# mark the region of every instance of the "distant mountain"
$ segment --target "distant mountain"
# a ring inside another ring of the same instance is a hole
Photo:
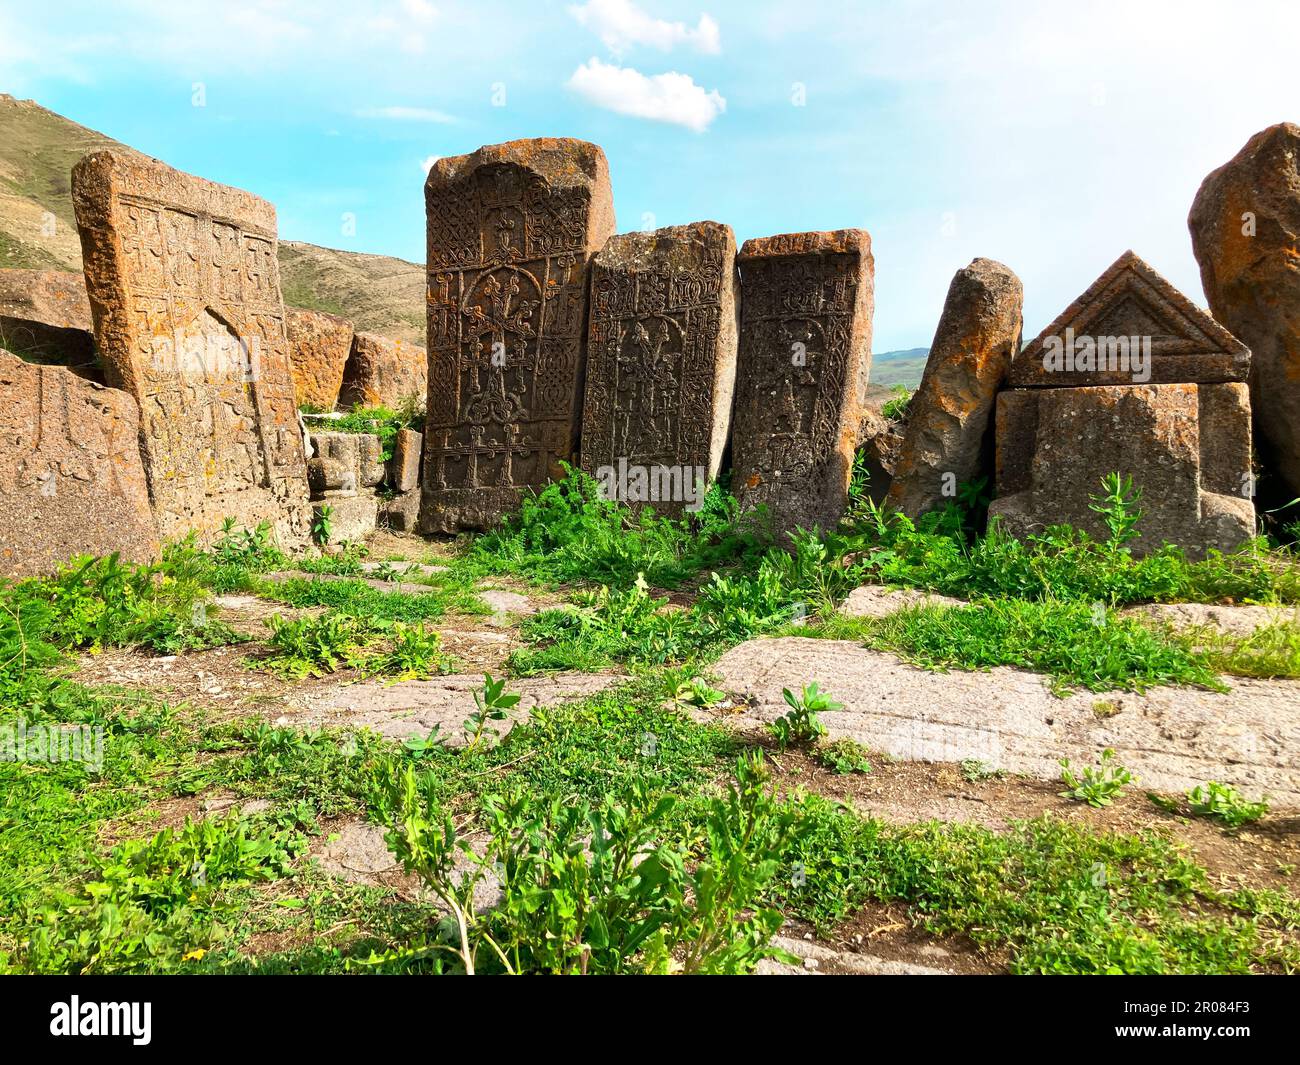
[[[919,385],[929,353],[929,348],[915,348],[910,349],[873,353],[869,384],[874,387],[890,389],[900,385],[913,390]]]
[[[73,165],[85,154],[103,149],[133,150],[108,137],[77,124],[29,100],[0,94],[0,268],[58,269],[80,272],[83,264],[70,193],[70,175]],[[360,330],[371,331],[424,346],[424,266],[395,258],[324,248],[309,244],[284,241],[280,245],[282,287],[286,304],[337,313],[353,321]]]

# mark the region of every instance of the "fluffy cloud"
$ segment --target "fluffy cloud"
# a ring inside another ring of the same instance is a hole
[[[569,12],[581,25],[592,30],[614,54],[620,55],[633,45],[647,45],[667,52],[679,44],[687,45],[702,53],[717,54],[721,51],[718,23],[708,14],[702,14],[693,29],[682,22],[670,22],[652,17],[638,7],[630,0],[588,0],[586,4],[570,6]]]
[[[607,64],[594,57],[573,73],[568,82],[569,87],[591,103],[614,112],[684,126],[697,132],[704,132],[718,115],[725,111],[726,101],[716,90],[707,91],[695,83],[689,75],[673,72],[647,76],[633,68]]]

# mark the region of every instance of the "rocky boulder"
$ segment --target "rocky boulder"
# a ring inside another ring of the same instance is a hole
[[[998,392],[1005,382],[1013,355],[1018,351],[1022,327],[1023,287],[1018,277],[1005,265],[982,257],[956,273],[950,286],[920,386],[909,403],[907,425],[888,497],[894,506],[914,518],[955,498],[958,485],[975,480],[986,469],[990,446],[989,431]]]
[[[1249,347],[1252,353],[1250,377],[1251,399],[1262,460],[1282,481],[1290,497],[1300,494],[1300,179],[1300,125],[1285,122],[1255,134],[1234,158],[1205,178],[1195,198],[1188,221],[1205,294],[1215,318]]]

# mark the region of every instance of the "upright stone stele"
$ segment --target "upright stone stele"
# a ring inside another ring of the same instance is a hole
[[[796,528],[833,530],[845,510],[871,362],[874,267],[869,233],[857,229],[780,235],[746,241],[738,258],[742,284],[741,334],[733,433],[733,491],[746,509],[765,503],[777,533],[787,534]]]
[[[736,369],[738,299],[734,235],[729,226],[710,221],[612,237],[594,260],[581,452],[583,469],[596,478],[606,496],[633,505],[648,505],[670,517],[698,507],[706,483],[717,476],[727,439]]]
[[[1010,377],[1013,388],[1000,394],[996,414],[996,497],[988,512],[1018,537],[1065,522],[1104,540],[1108,532],[1089,504],[1107,473],[1117,472],[1141,490],[1139,537],[1132,546],[1136,554],[1148,553],[1167,540],[1196,557],[1211,549],[1230,550],[1254,535],[1254,511],[1250,453],[1249,350],[1133,253],[1128,251],[1012,361]]]
[[[574,460],[580,424],[590,260],[615,229],[607,160],[598,146],[571,139],[534,139],[483,147],[470,155],[441,159],[431,168],[425,188],[428,232],[428,390],[421,526],[428,533],[490,528],[517,507],[526,490],[544,485],[560,473],[560,462]]]
[[[72,188],[97,345],[109,384],[129,392],[140,405],[142,451],[160,535],[171,540],[194,528],[205,540],[217,532],[226,516],[245,526],[270,522],[284,547],[306,543],[310,524],[303,441],[298,424],[278,271],[276,218],[273,205],[247,192],[179,172],[157,160],[107,150],[84,157],[73,169]]]

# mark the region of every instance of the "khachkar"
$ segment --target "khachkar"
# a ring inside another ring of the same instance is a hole
[[[746,509],[765,503],[777,533],[789,533],[796,528],[833,530],[845,508],[871,360],[874,267],[869,234],[861,229],[781,235],[745,241],[738,258],[742,284],[741,334],[733,433],[733,490]]]
[[[1017,537],[1065,522],[1104,539],[1108,531],[1090,505],[1108,472],[1130,478],[1142,494],[1135,554],[1149,553],[1166,540],[1197,556],[1212,548],[1232,550],[1255,533],[1250,444],[1249,349],[1133,253],[1128,251],[1011,362],[1010,389],[999,394],[996,413],[996,498],[988,512]]]
[[[426,533],[490,527],[517,508],[525,490],[548,483],[575,454],[580,423],[589,263],[615,228],[607,161],[599,146],[570,139],[534,139],[484,147],[469,155],[439,160],[430,171],[425,188],[428,232],[428,393],[421,526]]]
[[[303,441],[297,418],[278,272],[276,216],[273,205],[242,190],[214,184],[133,153],[101,152],[83,158],[73,170],[72,187],[97,344],[109,383],[130,393],[140,405],[142,448],[151,497],[161,536],[169,540],[194,529],[207,539],[230,517],[243,526],[269,521],[286,547],[306,541],[310,522]]]
[[[717,476],[727,439],[736,369],[738,299],[734,235],[729,226],[709,221],[610,238],[593,263],[587,368],[581,448],[582,468],[596,478],[605,496],[633,505],[645,504],[674,517],[699,507],[705,484]]]

